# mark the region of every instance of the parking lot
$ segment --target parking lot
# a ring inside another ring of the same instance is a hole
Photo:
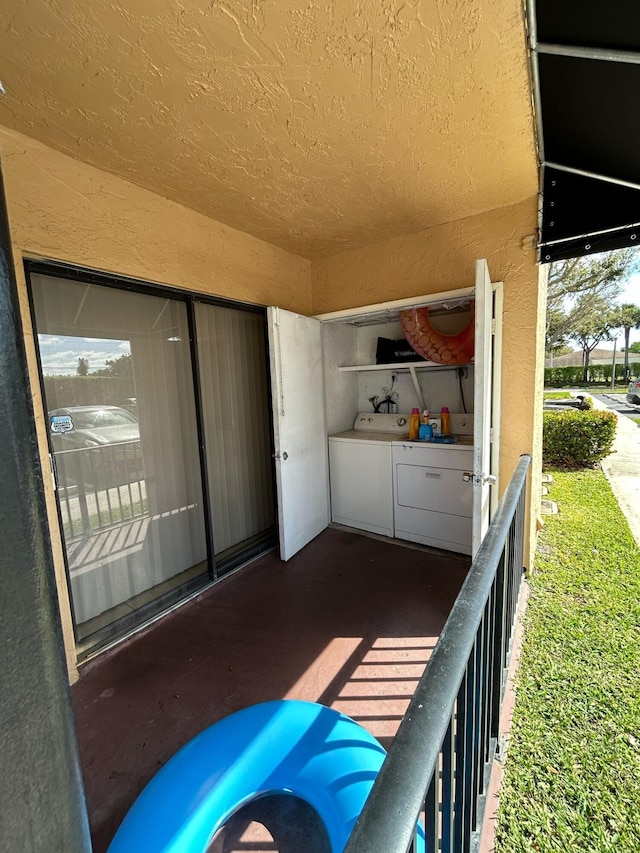
[[[626,392],[596,393],[588,392],[594,399],[598,400],[602,403],[609,409],[616,412],[621,415],[625,415],[631,419],[640,417],[640,407],[630,405],[626,400]]]

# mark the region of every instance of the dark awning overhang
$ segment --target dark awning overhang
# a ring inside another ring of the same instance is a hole
[[[529,24],[539,149],[541,163],[540,260],[546,262],[640,244],[640,3],[636,0],[611,0],[607,4],[590,0],[529,0]]]

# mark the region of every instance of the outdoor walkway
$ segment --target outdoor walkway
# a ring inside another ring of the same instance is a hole
[[[614,412],[619,420],[612,453],[602,461],[602,468],[610,484],[622,511],[627,519],[633,536],[640,547],[640,427],[624,415]],[[594,408],[601,409],[609,408],[601,401],[593,397]]]

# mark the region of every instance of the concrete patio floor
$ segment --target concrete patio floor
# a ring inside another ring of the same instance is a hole
[[[135,636],[82,667],[80,680],[72,689],[84,781],[95,853],[105,851],[119,824],[140,791],[159,768],[195,734],[225,716],[250,704],[287,697],[319,702],[341,711],[361,723],[387,747],[392,739],[470,565],[469,557],[403,545],[338,529],[327,529],[289,562],[283,564],[272,551]],[[261,847],[256,839],[245,846],[220,845],[219,850],[278,850],[272,841]]]

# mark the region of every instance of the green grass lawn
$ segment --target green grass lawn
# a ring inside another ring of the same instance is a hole
[[[136,501],[132,504],[123,500],[122,505],[116,503],[116,499],[112,498],[111,510],[104,506],[97,512],[88,515],[89,529],[84,531],[81,518],[76,518],[72,525],[67,518],[64,522],[63,527],[65,539],[70,540],[76,536],[85,535],[91,532],[96,532],[109,526],[116,525],[123,521],[128,521],[146,514],[148,510],[148,498]]]
[[[558,503],[560,515],[547,518],[539,540],[536,571],[531,580],[531,598],[525,617],[525,637],[517,680],[517,700],[499,808],[496,851],[500,853],[600,851],[640,851],[640,554],[607,481],[600,469],[553,473],[554,480],[549,497]]]

